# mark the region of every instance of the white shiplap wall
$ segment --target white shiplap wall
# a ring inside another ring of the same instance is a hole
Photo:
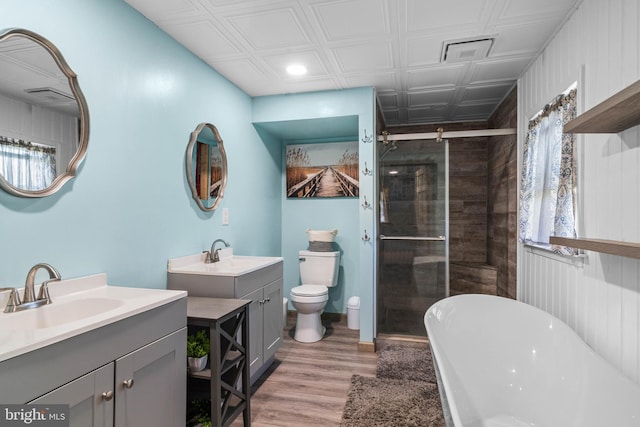
[[[577,331],[591,347],[635,382],[640,383],[640,260],[590,252],[583,268],[535,254],[519,246],[518,273],[518,299],[544,309],[567,323]],[[638,0],[584,0],[541,55],[519,81],[519,149],[521,154],[527,121],[556,95],[563,91],[574,81],[578,81],[578,114],[592,107],[640,78],[640,8]],[[618,134],[584,135],[578,137],[578,165],[580,178],[578,188],[580,224],[579,236],[640,242],[640,128],[635,127]]]

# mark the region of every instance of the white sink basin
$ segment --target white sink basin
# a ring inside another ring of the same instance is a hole
[[[222,258],[220,261],[213,263],[204,263],[206,255],[202,254],[195,255],[178,258],[170,259],[168,263],[168,273],[196,274],[207,275],[232,276],[238,276],[252,272],[276,263],[282,260],[282,257],[242,256],[234,255]]]
[[[180,291],[112,286],[108,286],[106,273],[49,283],[49,289],[53,303],[12,313],[2,313],[8,298],[8,292],[0,292],[0,361],[55,343],[160,306],[187,296],[186,291]]]
[[[3,328],[8,328],[12,330],[31,330],[56,327],[70,322],[74,322],[102,314],[122,306],[124,301],[112,298],[96,297],[65,301],[62,299],[51,304],[35,308],[14,313],[9,313],[0,320]]]

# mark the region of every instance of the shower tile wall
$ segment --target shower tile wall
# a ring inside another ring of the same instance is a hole
[[[450,139],[450,294],[479,293],[496,295],[497,291],[496,278],[496,267],[487,263],[488,163],[488,137]]]
[[[450,219],[450,227],[449,256],[450,264],[461,263],[486,263],[487,257],[487,137],[450,139],[449,150],[449,175],[450,191],[449,195]]]
[[[517,169],[515,136],[450,139],[449,151],[450,185],[449,203],[450,209],[450,295],[465,293],[485,293],[515,298],[516,280],[516,233]],[[489,128],[515,127],[517,97],[515,88],[489,120]],[[447,131],[484,129],[488,127],[486,122],[470,122],[466,123],[439,125],[409,126],[387,129],[391,134],[435,132],[441,125]],[[411,311],[411,306],[404,306],[407,313]]]
[[[486,137],[450,139],[449,153],[450,183],[450,231],[450,284],[451,294],[468,293],[483,293],[496,294],[498,277],[497,267],[488,263],[488,228],[490,199],[493,194],[490,190],[489,176],[494,173],[489,170],[489,152],[490,138]],[[444,127],[445,131],[472,130],[487,128],[487,122],[469,122],[440,125],[407,126],[387,129],[393,134],[435,132],[438,127]],[[507,246],[506,236],[501,236],[503,245]]]
[[[516,299],[516,291],[517,203],[517,145],[515,135],[490,137],[488,148],[488,213],[487,244],[487,262],[497,268],[497,295]],[[489,124],[491,128],[517,128],[517,92],[515,87],[491,118]]]

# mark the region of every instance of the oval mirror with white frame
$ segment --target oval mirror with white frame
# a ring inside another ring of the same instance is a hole
[[[214,211],[224,194],[227,181],[227,160],[223,142],[216,127],[209,123],[201,123],[191,134],[189,143],[186,152],[186,159],[187,179],[194,199],[203,211]]]
[[[13,28],[0,32],[0,187],[11,194],[23,197],[42,197],[51,195],[60,189],[65,183],[76,175],[76,171],[87,152],[89,129],[89,115],[86,101],[77,81],[77,76],[67,63],[58,48],[45,38],[29,30]]]

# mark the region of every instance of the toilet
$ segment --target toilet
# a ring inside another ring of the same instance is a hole
[[[308,343],[317,342],[323,338],[325,329],[322,325],[320,316],[328,300],[328,288],[337,285],[339,266],[339,252],[329,252],[299,251],[299,264],[301,281],[302,285],[293,287],[290,294],[290,300],[297,313],[297,317],[294,337],[296,341]]]

